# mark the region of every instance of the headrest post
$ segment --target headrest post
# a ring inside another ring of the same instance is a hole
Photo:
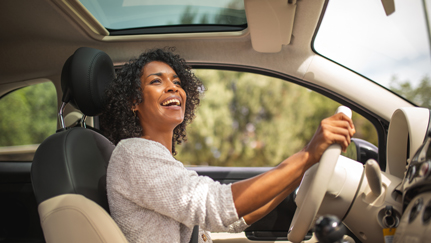
[[[81,122],[81,127],[86,128],[86,124],[85,121],[87,117],[85,114],[84,114],[81,119],[80,124]]]
[[[63,115],[64,110],[67,103],[65,102],[63,102],[59,110],[58,117],[60,124],[62,129],[66,129]]]

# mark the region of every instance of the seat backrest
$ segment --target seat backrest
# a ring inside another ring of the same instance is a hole
[[[32,167],[31,175],[33,188],[38,204],[53,197],[65,194],[80,194],[92,200],[109,212],[106,193],[106,171],[108,162],[114,146],[111,142],[101,135],[92,130],[78,127],[56,133],[49,137],[40,145],[35,154]]]
[[[93,130],[80,127],[76,127],[67,129],[64,127],[41,143],[34,156],[31,174],[33,188],[36,198],[43,231],[47,242],[128,242],[110,216],[106,192],[106,170],[114,145],[104,136]],[[96,49],[83,47],[78,49],[66,62],[63,68],[62,76],[63,103],[59,113],[62,122],[62,113],[64,106],[68,102],[81,111],[84,115],[93,116],[101,114],[103,107],[105,89],[114,78],[114,70],[112,61],[106,53]]]

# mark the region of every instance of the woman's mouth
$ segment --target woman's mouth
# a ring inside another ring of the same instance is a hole
[[[171,99],[166,100],[160,105],[165,106],[180,106],[181,104],[179,100],[180,99],[175,98],[171,98]]]

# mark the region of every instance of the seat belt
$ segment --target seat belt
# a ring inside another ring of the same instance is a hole
[[[190,241],[190,243],[198,243],[199,231],[199,226],[197,225],[195,225],[193,229]]]

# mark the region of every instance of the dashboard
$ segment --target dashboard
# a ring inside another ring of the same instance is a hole
[[[403,194],[403,202],[402,200],[403,213],[394,238],[394,242],[400,243],[409,242],[431,242],[431,236],[429,232],[431,229],[431,179],[430,175],[431,165],[431,134],[430,127],[428,124],[426,131],[424,142],[419,147],[408,162],[407,169],[401,185],[401,189]]]
[[[328,187],[324,188],[326,193],[316,216],[333,215],[340,219],[361,242],[388,242],[386,237],[390,237],[394,243],[415,242],[431,242],[431,234],[427,233],[431,230],[431,145],[430,110],[426,108],[415,107],[399,108],[393,113],[388,130],[386,162],[386,171],[381,171],[379,164],[374,159],[370,159],[363,165],[357,161],[351,160],[343,156],[339,157]],[[301,187],[307,188],[307,181],[315,177],[314,171],[318,169],[312,167],[303,177],[296,200],[298,207],[302,206]]]

